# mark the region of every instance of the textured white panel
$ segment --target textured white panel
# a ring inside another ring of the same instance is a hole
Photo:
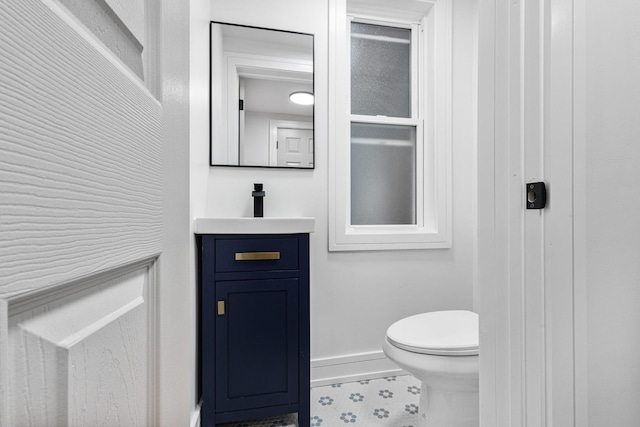
[[[145,0],[103,0],[109,5],[114,12],[136,38],[143,46],[146,46],[145,21]]]
[[[112,322],[71,345],[69,350],[67,385],[68,405],[68,426],[106,425],[147,426],[147,410],[146,319],[146,308],[136,305]]]
[[[8,312],[7,301],[0,299],[0,426],[9,426],[9,411],[5,409],[10,407],[9,402],[10,391],[8,386],[10,377],[9,372],[9,363],[8,350],[9,346],[8,329],[7,321],[8,317]]]
[[[149,397],[148,382],[150,370],[149,338],[148,265],[113,279],[94,279],[86,283],[71,285],[55,291],[40,292],[9,310],[9,407],[8,425],[63,426],[112,425],[142,426],[147,425]]]
[[[30,423],[34,425],[48,425],[63,426],[67,418],[66,414],[67,410],[66,393],[58,393],[56,389],[67,390],[66,352],[62,349],[58,350],[54,344],[26,332],[19,331],[23,333],[12,334],[10,341],[11,349],[9,393],[10,412],[8,425],[24,425]],[[19,344],[19,350],[18,354],[11,352]],[[29,355],[29,359],[19,357]]]
[[[0,206],[0,297],[71,280],[158,254],[161,247],[162,205],[161,106],[120,63],[104,55],[92,40],[87,40],[41,1],[0,2]]]
[[[64,13],[70,13],[135,73],[144,80],[144,70],[142,54],[144,47],[144,39],[138,38],[143,34],[144,26],[140,27],[140,24],[144,24],[144,0],[129,0],[124,3],[116,1],[108,2],[104,0],[57,0],[67,9]],[[134,24],[134,28],[128,27],[127,22]],[[116,5],[118,9],[114,11],[112,4]],[[128,15],[130,19],[124,20]]]

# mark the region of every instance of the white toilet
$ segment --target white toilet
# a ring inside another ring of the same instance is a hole
[[[479,374],[478,351],[479,339],[478,314],[464,310],[431,312],[415,315],[399,320],[388,328],[383,346],[384,353],[400,367],[413,375],[421,381],[422,385],[419,405],[420,427],[479,427]]]

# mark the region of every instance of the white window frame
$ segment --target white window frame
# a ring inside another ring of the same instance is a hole
[[[421,3],[426,10],[402,9],[402,5],[419,3],[409,0],[388,2],[392,10],[382,6],[368,7],[363,3],[331,0],[330,41],[332,50],[329,80],[331,97],[330,108],[329,151],[330,167],[329,174],[329,251],[341,251],[450,248],[452,244],[451,146],[452,70],[452,0],[439,0],[428,3]],[[351,122],[416,126],[416,225],[351,225],[350,176]],[[412,28],[412,55],[417,52],[417,67],[421,72],[417,73],[412,69],[412,83],[417,85],[417,93],[412,89],[412,118],[375,117],[352,115],[350,111],[350,23],[353,18],[360,22]]]

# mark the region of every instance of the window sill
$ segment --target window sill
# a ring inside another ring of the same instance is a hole
[[[413,226],[353,226],[347,227],[344,234],[330,236],[329,251],[358,251],[383,250],[439,249],[447,249],[452,247],[451,231],[439,232],[430,231],[423,227]]]

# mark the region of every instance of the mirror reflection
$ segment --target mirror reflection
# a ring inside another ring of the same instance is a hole
[[[211,117],[210,164],[214,166],[244,166],[298,168],[314,168],[314,157],[313,50],[313,35],[215,22],[211,22],[211,84],[210,93]]]

